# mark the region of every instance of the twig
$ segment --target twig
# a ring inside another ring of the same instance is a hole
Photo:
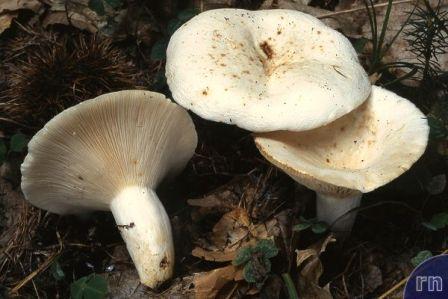
[[[19,290],[20,289],[31,280],[40,273],[48,268],[52,263],[61,253],[63,248],[63,244],[59,234],[57,231],[57,236],[59,240],[59,244],[60,246],[57,252],[52,253],[49,258],[40,265],[36,270],[32,272],[19,282],[10,292],[10,294],[16,294]]]
[[[388,296],[393,293],[399,288],[405,284],[408,279],[409,279],[410,275],[407,276],[396,284],[390,289],[378,297],[378,299],[384,299]],[[441,255],[443,255],[448,253],[448,249],[447,249],[440,254]]]
[[[359,7],[351,9],[341,11],[325,13],[326,14],[318,15],[317,18],[320,19],[327,18],[340,15],[343,14],[365,10],[366,9],[363,5],[363,7]],[[414,0],[397,0],[399,1],[394,1],[393,0],[392,5],[396,5],[400,4],[409,3],[413,1]],[[373,5],[374,8],[383,7],[388,5],[387,1],[386,3],[382,3]]]

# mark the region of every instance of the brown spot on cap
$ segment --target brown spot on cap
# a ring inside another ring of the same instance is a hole
[[[263,51],[267,57],[268,59],[272,59],[274,52],[272,48],[269,44],[269,43],[265,41],[262,43],[260,43],[260,47]]]

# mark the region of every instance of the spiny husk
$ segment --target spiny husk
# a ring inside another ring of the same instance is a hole
[[[7,127],[8,124],[20,125],[32,133],[40,128],[55,115],[65,109],[82,101],[99,95],[103,93],[124,89],[137,88],[137,72],[127,56],[120,50],[112,45],[112,40],[79,33],[61,35],[54,33],[37,33],[29,31],[8,43],[4,50],[4,69],[6,76],[6,89],[0,93],[0,123]]]

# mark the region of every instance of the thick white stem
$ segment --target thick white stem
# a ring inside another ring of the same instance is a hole
[[[317,216],[318,220],[325,222],[331,226],[332,231],[337,232],[350,232],[354,224],[357,213],[356,211],[351,212],[343,217],[341,219],[340,217],[349,211],[360,206],[361,196],[362,198],[362,193],[357,193],[353,195],[343,198],[335,197],[325,194],[315,193],[317,194],[316,198]]]
[[[111,209],[118,227],[125,242],[128,250],[137,270],[142,283],[150,287],[154,288],[172,276],[174,263],[174,249],[170,222],[165,210],[156,193],[150,189],[138,187],[128,187],[122,191],[119,195],[114,198],[111,204]]]

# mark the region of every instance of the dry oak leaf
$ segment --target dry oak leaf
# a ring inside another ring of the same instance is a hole
[[[0,0],[0,34],[4,32],[5,30],[9,28],[14,18],[18,17],[18,10],[23,10],[21,9],[30,10],[36,12],[43,7],[43,4],[37,0]]]
[[[324,240],[313,245],[309,248],[304,250],[296,250],[297,257],[296,260],[297,267],[299,268],[299,279],[298,284],[299,294],[302,294],[303,298],[329,299],[333,298],[329,290],[329,285],[322,287],[319,286],[319,279],[323,272],[323,267],[319,257],[321,253],[325,251],[328,244],[337,241],[330,233]]]
[[[264,223],[256,224],[251,223],[250,219],[246,210],[241,208],[237,208],[223,215],[221,219],[215,224],[209,237],[209,243],[203,244],[194,248],[191,255],[207,260],[219,262],[232,261],[236,256],[238,251],[243,247],[256,244],[259,239],[265,239],[274,236],[278,236],[280,230],[276,227],[278,223],[276,219],[272,219]]]
[[[216,298],[218,294],[227,284],[231,283],[235,284],[238,280],[239,281],[243,280],[242,271],[243,270],[231,265],[224,267],[220,268],[207,272],[203,272],[194,274],[193,279],[195,298],[200,299]]]

